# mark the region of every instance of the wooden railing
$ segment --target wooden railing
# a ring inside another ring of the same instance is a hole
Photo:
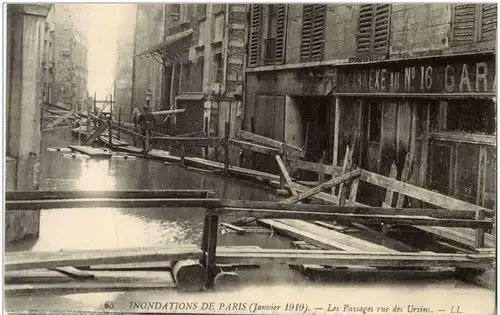
[[[485,211],[472,207],[465,207],[461,209],[421,209],[325,205],[295,204],[286,200],[281,202],[237,200],[221,200],[214,197],[214,192],[202,190],[174,190],[154,191],[138,190],[134,191],[6,191],[5,210],[10,211],[20,211],[62,208],[69,209],[96,207],[193,207],[205,209],[204,223],[202,237],[200,264],[205,268],[207,279],[206,288],[212,288],[217,274],[217,242],[220,217],[228,215],[240,217],[293,219],[308,220],[337,221],[364,224],[385,224],[454,227],[464,227],[476,229],[483,232],[493,228],[493,222],[485,219],[476,213]],[[335,251],[317,251],[311,254],[305,251],[275,252],[270,253],[239,253],[239,255],[227,253],[221,256],[223,262],[247,258],[255,262],[266,262],[272,258],[282,263],[297,263],[297,260],[311,263],[319,261],[323,264],[345,262],[356,264],[368,264],[372,266],[434,266],[438,264],[476,268],[487,268],[491,257],[486,261],[470,259],[463,255],[444,254],[402,253],[395,256],[370,253],[350,253]],[[82,266],[91,263],[117,263],[122,259],[106,253],[94,253],[91,258],[69,256],[58,259],[30,259],[38,253],[26,253],[23,260],[19,258],[10,260],[7,253],[6,270],[12,270],[54,267],[77,263]],[[174,259],[181,260],[185,257],[197,257],[194,249],[180,252],[178,249],[172,253],[164,252],[161,259]],[[369,178],[360,171],[355,171],[341,180],[337,179],[330,185],[337,185],[355,177]],[[140,253],[128,254],[127,262],[145,261],[147,257],[141,257]],[[310,192],[291,197],[295,200],[314,193]],[[158,253],[151,253],[151,259],[159,259]],[[316,194],[318,189],[312,188]]]

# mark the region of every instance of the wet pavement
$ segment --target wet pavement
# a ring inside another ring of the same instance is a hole
[[[103,310],[106,302],[112,301],[114,306],[106,311],[183,312],[198,313],[202,312],[251,313],[251,303],[275,304],[281,308],[258,309],[256,313],[263,314],[327,313],[331,314],[408,313],[449,314],[452,306],[460,305],[462,314],[493,314],[495,297],[494,292],[456,280],[410,280],[404,281],[389,279],[375,283],[354,280],[325,284],[314,283],[288,267],[271,265],[254,270],[240,271],[244,285],[235,291],[197,294],[183,294],[171,291],[54,295],[9,296],[5,299],[6,310]],[[128,208],[122,209],[95,208],[71,210],[63,209],[42,211],[39,240],[23,242],[8,247],[7,251],[27,250],[38,251],[53,251],[75,249],[97,249],[135,247],[174,244],[200,244],[204,209]],[[203,189],[214,190],[217,198],[263,200],[275,200],[274,191],[259,185],[207,172],[185,169],[177,165],[145,160],[139,158],[130,160],[117,159],[97,160],[65,157],[63,153],[44,151],[42,157],[41,190],[115,190],[138,189]],[[222,233],[219,237],[219,245],[255,245],[267,248],[289,248],[290,240],[276,235],[256,235],[242,236]],[[151,303],[143,308],[134,306],[130,301],[151,302],[193,302],[192,309],[181,309],[180,304],[171,303],[167,308],[155,309]],[[286,310],[286,303],[307,303],[308,311],[299,306]],[[202,303],[214,302],[214,309],[202,310]],[[410,312],[409,304],[423,310]],[[389,311],[376,310],[377,307],[389,307]],[[227,306],[228,303],[243,303],[239,305]],[[401,306],[402,310],[398,312],[396,306]]]

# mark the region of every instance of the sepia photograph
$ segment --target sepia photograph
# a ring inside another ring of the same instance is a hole
[[[372,2],[199,2],[3,2],[3,10],[4,203],[3,310],[6,315],[187,314],[379,315],[383,314],[496,315],[497,81],[496,76],[497,2]]]

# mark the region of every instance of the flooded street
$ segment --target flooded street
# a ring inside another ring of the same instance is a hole
[[[196,294],[184,294],[168,291],[51,295],[11,296],[6,299],[6,310],[104,310],[105,302],[114,301],[116,306],[113,311],[130,311],[153,312],[151,308],[131,309],[130,301],[170,302],[189,301],[200,303],[196,309],[191,309],[191,313],[201,313],[201,302],[215,302],[215,311],[232,311],[220,303],[248,303],[247,308],[252,301],[262,303],[282,304],[280,313],[287,314],[298,313],[283,310],[284,304],[292,302],[305,302],[310,309],[309,313],[324,314],[329,307],[342,309],[346,304],[366,306],[381,305],[392,307],[399,303],[406,309],[412,303],[434,310],[434,314],[446,314],[435,310],[444,309],[449,310],[452,305],[459,304],[465,312],[482,308],[481,314],[493,314],[494,292],[453,279],[408,280],[404,281],[391,279],[376,283],[351,280],[343,282],[324,284],[314,283],[285,265],[268,265],[258,269],[237,271],[244,283],[238,291]],[[200,244],[204,209],[171,208],[128,208],[122,209],[94,208],[90,209],[62,209],[42,211],[41,218],[40,236],[38,240],[24,242],[8,247],[7,251],[29,250],[36,251],[54,251],[76,249],[93,249],[137,247],[173,244]],[[207,172],[182,168],[178,165],[144,160],[139,158],[126,160],[113,158],[105,160],[84,159],[67,157],[61,152],[44,151],[43,156],[41,189],[46,190],[208,189],[214,190],[217,198],[263,200],[275,200],[274,191],[259,185]],[[219,237],[219,245],[256,245],[265,248],[289,248],[290,240],[279,236],[262,234],[242,236],[222,233]],[[377,313],[366,311],[347,312],[341,314],[356,314]],[[173,306],[167,311],[174,312],[187,311]],[[260,310],[259,314],[273,314]],[[226,217],[223,222],[232,220]],[[333,310],[328,314],[336,314]]]

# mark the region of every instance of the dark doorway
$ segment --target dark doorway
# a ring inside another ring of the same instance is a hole
[[[333,100],[328,97],[302,97],[302,116],[305,139],[306,160],[310,161],[317,162],[324,156],[324,163],[332,163],[333,137],[334,113]]]

